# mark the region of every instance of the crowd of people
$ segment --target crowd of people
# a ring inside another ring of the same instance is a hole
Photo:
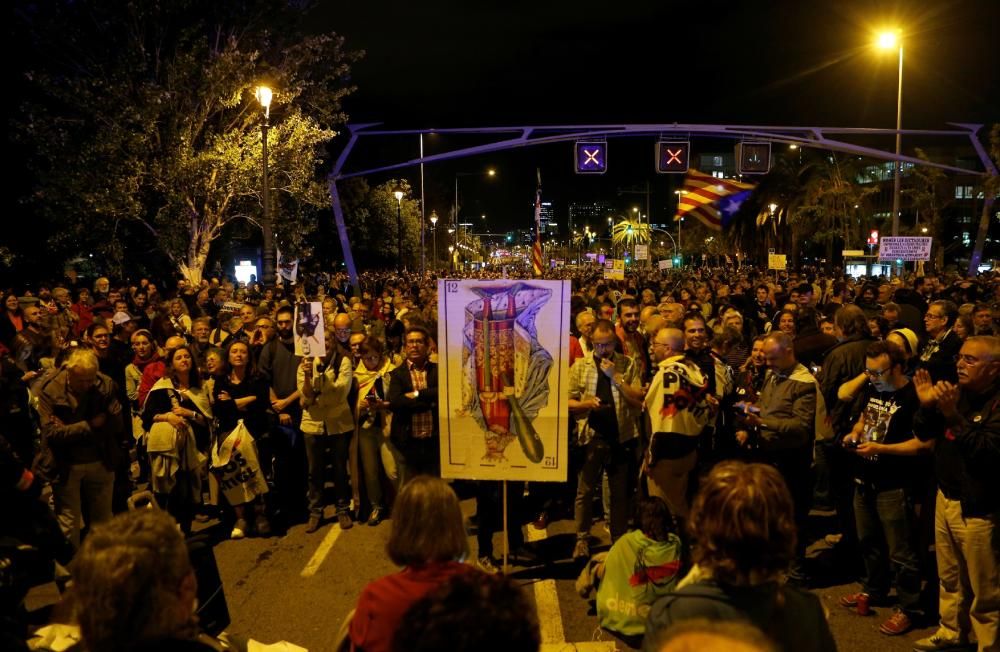
[[[773,275],[748,267],[738,269],[634,270],[622,281],[606,280],[596,268],[552,270],[573,285],[569,342],[570,482],[516,487],[510,494],[510,543],[516,563],[531,563],[538,553],[524,543],[520,525],[541,528],[567,511],[578,533],[570,556],[581,564],[580,593],[595,596],[602,627],[647,650],[668,649],[687,638],[725,637],[726,628],[698,627],[703,621],[751,624],[763,635],[747,649],[835,649],[821,606],[807,590],[817,570],[806,554],[811,509],[835,512],[836,530],[828,538],[839,573],[856,573],[862,590],[840,597],[841,607],[864,615],[873,604],[894,607],[879,629],[891,637],[938,620],[938,630],[915,644],[918,650],[997,649],[1000,618],[1000,484],[994,470],[1000,467],[1000,278],[922,275],[860,280],[808,270]],[[494,483],[476,483],[478,545],[473,564],[461,563],[469,553],[456,495],[438,476],[437,278],[402,272],[367,272],[352,286],[345,274],[320,275],[285,289],[213,279],[164,288],[146,278],[133,285],[100,278],[86,286],[62,283],[5,291],[0,298],[0,433],[13,496],[51,485],[52,515],[72,551],[80,554],[138,489],[149,489],[156,504],[189,534],[197,521],[221,518],[230,537],[277,536],[298,522],[313,534],[331,518],[345,531],[359,521],[375,528],[392,514],[388,556],[405,570],[366,587],[346,635],[358,650],[389,650],[398,631],[435,627],[406,616],[409,606],[437,613],[454,599],[469,605],[484,599],[482,585],[461,586],[464,575],[496,576],[493,542],[504,504]],[[325,356],[295,355],[296,304],[319,301],[328,342]],[[594,511],[602,512],[613,545],[607,551],[592,550]],[[494,586],[513,611],[522,600],[514,586]],[[529,642],[538,627],[519,619]]]

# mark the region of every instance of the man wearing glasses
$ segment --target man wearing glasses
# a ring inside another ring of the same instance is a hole
[[[915,546],[916,528],[912,506],[913,476],[921,471],[913,456],[929,451],[933,445],[913,437],[913,419],[919,405],[914,386],[904,374],[905,362],[901,349],[876,341],[868,347],[865,357],[865,374],[868,380],[860,398],[861,414],[853,428],[842,440],[842,445],[857,455],[854,467],[854,509],[859,548],[864,565],[861,591],[840,598],[840,605],[853,610],[865,598],[875,605],[887,601],[891,581],[895,585],[898,604],[891,615],[879,628],[884,635],[900,635],[912,628],[915,619],[922,615],[920,600],[921,578],[919,555]]]
[[[602,471],[607,471],[610,494],[610,529],[612,542],[625,533],[627,522],[628,481],[630,470],[636,462],[636,442],[640,412],[644,394],[640,384],[638,368],[633,359],[615,351],[618,341],[612,321],[602,319],[595,322],[591,336],[593,354],[576,361],[570,370],[568,403],[571,417],[577,420],[578,443],[584,458],[579,472],[575,508],[577,541],[573,554],[573,559],[582,560],[590,557],[589,539],[592,520],[592,497],[594,488],[601,478]]]
[[[955,360],[963,341],[951,330],[958,315],[957,305],[947,300],[937,300],[930,304],[924,318],[925,329],[928,335],[928,340],[921,351],[918,368],[926,369],[934,381],[946,380],[953,383],[957,380]]]
[[[916,642],[915,650],[943,650],[969,644],[973,634],[981,651],[998,649],[1000,621],[1000,554],[997,544],[1000,519],[1000,354],[1000,338],[989,336],[972,336],[961,347],[956,365],[957,385],[947,381],[934,381],[926,369],[917,370],[914,385],[921,405],[913,429],[920,439],[933,441],[938,490],[935,506],[935,545],[939,582],[939,629],[931,636]]]
[[[438,408],[438,374],[437,365],[429,360],[430,333],[421,326],[411,326],[404,334],[405,362],[391,372],[387,397],[393,417],[390,428],[390,439],[402,456],[399,466],[400,484],[404,484],[416,475],[425,474],[436,476],[440,475]]]

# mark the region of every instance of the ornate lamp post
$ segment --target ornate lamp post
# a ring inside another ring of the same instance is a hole
[[[273,231],[269,206],[268,150],[269,108],[273,94],[271,89],[266,86],[260,86],[256,89],[255,96],[264,110],[261,127],[262,137],[262,200],[263,208],[262,231],[263,235],[262,276],[265,286],[275,283],[275,250],[273,242]]]

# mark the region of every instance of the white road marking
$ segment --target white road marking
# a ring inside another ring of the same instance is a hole
[[[540,652],[614,652],[618,649],[613,641],[591,641],[572,643],[568,642],[556,643],[542,643]]]
[[[534,583],[534,591],[542,644],[557,644],[566,645],[562,620],[555,580],[539,580]]]
[[[340,535],[342,531],[339,524],[334,524],[321,543],[299,576],[306,578],[313,576],[322,564]]]
[[[542,644],[539,652],[614,652],[618,649],[613,641],[593,641],[572,643],[565,641],[565,637],[555,580],[538,580],[533,585]],[[548,535],[547,529],[537,529],[530,525],[525,528],[527,541],[536,542],[546,539]]]

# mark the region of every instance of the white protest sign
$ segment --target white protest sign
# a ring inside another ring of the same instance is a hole
[[[307,302],[295,304],[294,329],[294,349],[295,355],[305,357],[324,357],[326,353],[324,323],[321,302]]]
[[[933,237],[899,237],[891,236],[881,238],[879,246],[879,260],[929,261]]]
[[[658,262],[658,266],[659,270],[665,270],[673,268],[673,263],[672,259],[663,259]]]
[[[648,245],[643,244],[636,244],[634,250],[635,248],[635,260],[648,260],[649,254]]]

